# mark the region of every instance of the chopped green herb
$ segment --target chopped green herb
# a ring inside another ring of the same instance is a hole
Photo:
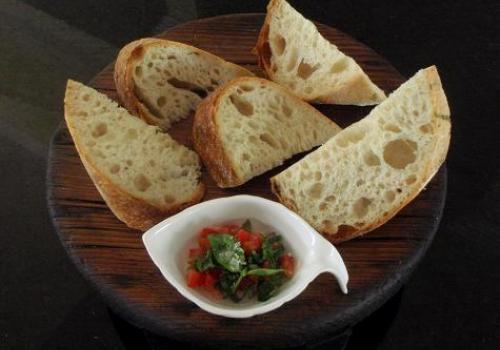
[[[200,231],[199,248],[190,250],[190,267],[187,278],[189,288],[214,288],[219,291],[223,297],[238,302],[245,298],[257,297],[258,301],[265,301],[277,294],[282,286],[293,274],[294,265],[293,258],[288,252],[287,256],[280,236],[273,233],[266,236],[252,231],[251,221],[247,220],[240,227],[233,225],[225,225],[213,228],[208,227]]]
[[[211,268],[215,267],[214,260],[213,262],[212,250],[208,250],[205,254],[196,258],[195,263],[195,269],[200,272],[205,271]]]
[[[274,234],[276,233],[272,233],[265,237],[262,246],[262,254],[263,260],[268,262],[270,267],[274,268],[278,266],[280,257],[284,254],[284,248],[281,241],[281,236]]]
[[[250,232],[251,230],[252,232],[252,225],[250,220],[248,219],[242,224],[241,228],[245,230]]]
[[[217,262],[219,264],[230,272],[241,272],[242,267],[246,265],[244,251],[239,242],[231,234],[212,234],[207,237],[210,243],[213,256]]]
[[[270,276],[275,274],[280,273],[284,271],[283,269],[278,269],[260,268],[256,268],[258,269],[254,269],[247,272],[246,275],[265,276]]]

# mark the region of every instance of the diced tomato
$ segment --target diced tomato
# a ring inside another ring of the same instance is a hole
[[[245,252],[246,253],[248,254],[261,248],[261,242],[257,239],[251,239],[242,243],[242,246]]]
[[[293,276],[294,270],[294,266],[295,264],[293,256],[290,255],[290,254],[286,254],[281,257],[281,267],[284,271],[284,274],[289,278]]]
[[[252,235],[252,233],[243,229],[240,229],[236,232],[235,237],[235,238],[239,240],[239,241],[243,243],[244,242],[250,239]]]
[[[192,269],[193,270],[189,270],[187,277],[188,282],[187,282],[189,287],[191,288],[195,288],[204,285],[205,278],[205,274]]]
[[[208,235],[220,232],[220,231],[216,230],[218,229],[214,227],[208,227],[204,228],[200,231],[199,236],[202,238],[206,238]]]
[[[229,224],[227,225],[208,227],[204,228],[201,230],[199,235],[202,237],[206,237],[211,234],[222,233],[226,233],[233,234],[237,231],[239,227],[237,225]]]
[[[191,248],[193,249],[189,249],[189,258],[195,258],[202,255],[203,253],[202,249],[198,248]]]
[[[262,242],[262,237],[260,234],[247,231],[243,229],[239,229],[235,235],[236,238],[240,241],[243,248],[247,254],[251,252],[252,251],[260,249]]]
[[[198,242],[200,249],[204,252],[210,249],[210,241],[205,237],[200,237],[198,240]]]
[[[206,287],[210,287],[214,286],[217,281],[217,277],[216,279],[212,274],[208,273],[205,273],[204,282],[204,284],[202,284]]]
[[[228,225],[224,225],[220,227],[219,228],[220,232],[234,234],[238,231],[239,227],[238,225],[230,224],[226,224]]]

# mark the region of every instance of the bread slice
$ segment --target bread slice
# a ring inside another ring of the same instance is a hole
[[[162,220],[170,214],[198,201],[203,197],[204,187],[200,180],[200,163],[196,153],[179,144],[157,127],[147,125],[145,122],[133,116],[104,95],[75,81],[68,80],[65,97],[65,117],[67,125],[83,164],[97,188],[113,213],[130,227],[141,230],[145,230]]]
[[[363,119],[340,132],[321,147],[287,169],[271,179],[273,191],[283,203],[307,220],[312,226],[335,242],[345,241],[372,230],[386,222],[415,197],[431,179],[445,159],[449,145],[451,124],[449,107],[436,68],[432,66],[419,72],[401,86]]]
[[[232,187],[240,185],[252,178],[283,163],[283,161],[295,154],[306,151],[325,142],[341,130],[338,126],[311,106],[299,99],[277,84],[264,79],[253,77],[243,77],[232,81],[217,90],[201,103],[196,112],[193,127],[194,148],[201,157],[216,183],[221,187]]]
[[[239,76],[252,76],[251,72],[237,65],[233,64],[207,52],[188,45],[168,40],[153,38],[147,38],[129,43],[120,52],[116,61],[114,77],[117,91],[124,106],[133,114],[138,116],[150,124],[159,126],[166,131],[172,123],[188,116],[205,96],[220,85]]]
[[[386,98],[384,92],[376,86],[354,60],[340,51],[337,47],[322,36],[313,23],[305,18],[284,0],[270,0],[267,9],[267,15],[259,36],[256,48],[259,58],[259,64],[272,80],[291,89],[302,99],[318,103],[349,105],[376,105]]]

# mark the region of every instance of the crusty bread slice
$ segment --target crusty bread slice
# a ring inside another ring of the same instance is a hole
[[[202,98],[219,86],[236,77],[253,75],[250,71],[207,52],[189,45],[167,40],[154,38],[146,38],[129,43],[120,52],[117,58],[114,76],[117,92],[124,106],[133,114],[138,116],[150,124],[159,126],[166,131],[172,123],[186,117],[195,110]]]
[[[303,217],[314,227],[334,242],[345,241],[374,229],[386,222],[415,197],[431,179],[445,159],[449,145],[451,124],[449,107],[436,68],[432,66],[419,72],[402,85],[383,102],[372,110],[367,117],[343,130],[321,147],[287,169],[271,179],[272,188],[280,201]]]
[[[256,48],[259,58],[259,64],[272,80],[291,89],[302,99],[318,103],[349,105],[376,105],[386,98],[384,92],[374,84],[357,63],[350,57],[341,52],[338,48],[323,37],[312,22],[305,18],[284,0],[270,0],[267,9],[267,15],[259,36]]]
[[[200,180],[200,163],[196,153],[179,144],[157,127],[147,125],[145,122],[133,116],[104,95],[75,81],[68,80],[65,97],[65,120],[83,164],[105,201],[116,216],[130,227],[142,230],[146,230],[172,213],[200,200],[204,192],[204,187]]]
[[[243,77],[232,81],[217,90],[201,103],[196,112],[193,127],[193,145],[219,187],[232,187],[240,185],[252,178],[283,163],[283,161],[298,153],[306,151],[325,142],[341,130],[338,126],[311,106],[301,100],[279,85],[264,79],[253,77]]]

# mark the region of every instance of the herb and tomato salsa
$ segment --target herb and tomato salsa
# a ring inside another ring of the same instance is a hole
[[[265,301],[277,294],[280,288],[294,274],[294,258],[289,252],[285,252],[281,236],[274,233],[265,235],[252,231],[251,223],[248,219],[243,225],[226,225],[218,227],[208,227],[201,230],[198,237],[198,248],[189,250],[189,267],[187,275],[188,286],[192,288],[203,288],[218,296],[238,302],[245,298],[256,298],[260,301]]]

